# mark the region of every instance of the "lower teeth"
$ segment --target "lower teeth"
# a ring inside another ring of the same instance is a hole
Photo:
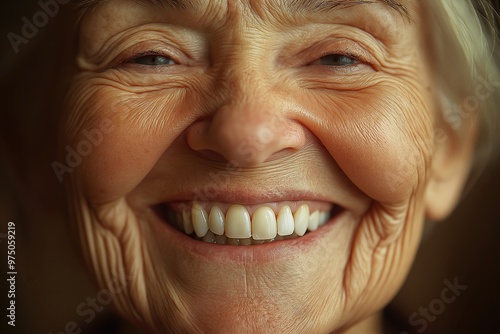
[[[208,231],[206,235],[201,238],[196,236],[196,234],[194,233],[190,235],[193,239],[209,243],[224,245],[244,246],[251,245],[259,245],[271,242],[292,239],[298,237],[295,233],[289,236],[277,236],[276,238],[267,240],[256,240],[252,238],[248,238],[240,239],[229,238],[223,235],[215,235],[212,231]]]

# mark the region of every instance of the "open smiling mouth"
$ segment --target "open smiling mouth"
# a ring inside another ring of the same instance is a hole
[[[269,203],[261,205],[246,205],[210,202],[184,202],[162,203],[154,206],[154,210],[160,219],[196,240],[214,244],[243,246],[256,245],[283,240],[294,239],[316,230],[341,214],[345,210],[338,205],[330,203],[313,201],[287,201]]]

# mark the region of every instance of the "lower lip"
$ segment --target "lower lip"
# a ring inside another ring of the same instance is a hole
[[[200,259],[209,262],[217,262],[223,260],[240,263],[244,263],[253,262],[262,263],[287,260],[291,260],[301,253],[307,252],[313,248],[322,240],[335,232],[336,227],[339,227],[341,222],[345,220],[347,216],[347,211],[343,210],[324,225],[315,231],[306,233],[304,236],[291,239],[272,242],[256,245],[245,246],[223,245],[204,242],[196,240],[185,234],[179,231],[163,220],[154,213],[152,214],[155,225],[160,228],[166,238],[169,245],[176,249],[176,253],[185,252]]]

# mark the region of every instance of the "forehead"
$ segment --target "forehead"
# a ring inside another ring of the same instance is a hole
[[[94,34],[101,34],[98,30],[91,27],[96,26],[109,32],[147,23],[166,23],[205,30],[227,28],[227,24],[239,25],[242,21],[252,20],[255,24],[265,27],[272,28],[274,24],[280,28],[288,26],[293,27],[317,23],[325,23],[354,24],[363,29],[368,26],[378,32],[397,31],[400,26],[407,26],[415,23],[419,9],[414,0],[209,0],[84,0],[79,3],[79,8],[86,28]]]
[[[301,14],[326,12],[338,9],[352,8],[357,6],[366,5],[382,4],[386,10],[390,10],[410,20],[411,20],[410,8],[412,0],[232,0],[230,1],[224,0],[134,0],[135,3],[159,8],[167,10],[197,12],[209,9],[214,10],[222,8],[239,7],[247,6],[256,9],[260,7],[270,10],[277,10],[281,12],[290,14],[292,13]],[[113,1],[111,0],[83,0],[78,3],[78,7],[85,13],[90,9],[94,9],[98,6]]]

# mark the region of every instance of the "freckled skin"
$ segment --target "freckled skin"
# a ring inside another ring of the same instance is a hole
[[[125,1],[110,1],[85,16],[80,26],[79,67],[69,91],[64,122],[63,144],[76,146],[83,138],[82,130],[96,128],[103,119],[109,119],[115,127],[70,176],[68,195],[73,220],[78,226],[86,258],[100,285],[106,287],[117,273],[132,278],[126,289],[114,299],[116,307],[126,318],[151,331],[185,333],[202,332],[339,333],[383,307],[396,292],[408,271],[417,247],[426,210],[424,194],[429,181],[433,147],[434,115],[438,112],[429,88],[432,77],[422,42],[424,37],[416,4],[407,2],[415,17],[413,22],[388,14],[383,4],[366,5],[312,18],[284,15],[278,7],[261,0],[227,2],[214,0],[198,11],[174,13]],[[219,191],[259,192],[263,190],[287,193],[287,185],[323,195],[347,209],[343,220],[317,234],[325,234],[312,248],[289,250],[293,255],[264,264],[253,261],[250,249],[243,267],[220,257],[207,264],[191,251],[181,252],[151,216],[150,207],[157,203],[175,199],[175,195],[209,182],[208,173],[225,173],[227,161],[236,161],[243,171],[230,176],[230,182],[221,183]],[[177,64],[153,68],[125,62],[136,54],[151,51],[167,53]],[[318,61],[326,52],[337,53],[360,53],[364,59],[356,65],[344,68],[323,66]],[[271,133],[264,146],[255,140],[256,133]],[[374,21],[383,23],[375,28]]]

